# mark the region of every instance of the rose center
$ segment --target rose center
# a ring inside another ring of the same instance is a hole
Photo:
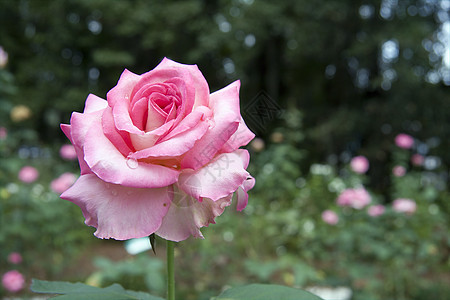
[[[139,92],[135,94],[131,107],[131,114],[134,124],[143,131],[148,132],[153,130],[161,126],[172,119],[176,118],[178,111],[178,109],[181,105],[181,96],[176,85],[171,83],[160,83],[154,84],[142,88]]]

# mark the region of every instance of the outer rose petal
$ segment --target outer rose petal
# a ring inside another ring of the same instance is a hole
[[[71,125],[64,124],[60,124],[62,125],[60,126],[62,130],[74,146],[77,155],[80,168],[81,172],[81,175],[91,173],[89,166],[88,166],[84,160],[84,154],[80,146],[76,145],[73,140],[71,136]]]
[[[250,176],[239,188],[237,192],[237,211],[241,211],[247,206],[248,202],[248,190],[252,189],[253,188],[255,184],[255,180],[254,178]]]
[[[242,149],[239,149],[232,153],[226,153],[218,155],[213,161],[196,171],[184,170],[179,177],[179,184],[181,189],[186,193],[199,200],[203,198],[209,198],[214,201],[218,200],[235,192],[244,182],[249,177],[249,173],[245,169],[249,160],[249,155],[247,151]]]
[[[215,217],[221,215],[226,207],[231,204],[231,195],[216,201],[205,198],[200,202],[179,190],[174,193],[174,199],[168,212],[164,218],[161,226],[156,232],[156,234],[165,239],[178,242],[186,239],[192,235],[193,236],[199,238],[204,238],[199,228],[207,226],[211,223],[215,223]]]
[[[89,94],[86,100],[85,104],[84,113],[91,113],[97,111],[102,110],[108,106],[108,105],[107,101],[95,95],[91,94]]]
[[[236,81],[226,87],[210,95],[210,106],[213,111],[213,119],[215,126],[205,134],[203,138],[196,143],[192,150],[187,153],[183,158],[181,162],[181,167],[186,168],[197,169],[206,164],[209,163],[216,154],[237,130],[241,118],[239,104],[239,92],[240,82]]]
[[[96,122],[92,123],[91,127],[86,135],[84,147],[84,158],[93,173],[106,182],[132,187],[141,188],[155,188],[168,186],[176,182],[178,177],[178,171],[163,166],[134,161],[133,163],[127,160],[103,133],[100,117]]]
[[[131,94],[134,87],[141,78],[141,76],[133,73],[126,69],[121,75],[116,86],[110,90],[107,94],[108,104],[111,106],[115,105],[117,101],[122,101],[128,97],[129,98]]]
[[[63,193],[60,197],[74,203],[82,209],[86,224],[98,228],[94,234],[99,238],[113,238],[119,240],[123,240],[147,236],[155,232],[160,226],[164,217],[167,213],[169,209],[171,200],[167,188],[145,189],[129,188],[104,182],[93,174],[89,174],[80,176],[73,186]]]
[[[248,128],[244,121],[242,117],[241,117],[239,122],[239,126],[235,133],[231,136],[227,142],[225,143],[220,151],[222,153],[227,153],[232,152],[239,148],[239,147],[247,145],[255,136],[255,134],[248,129]]]

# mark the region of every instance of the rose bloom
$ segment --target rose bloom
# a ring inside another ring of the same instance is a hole
[[[8,134],[7,129],[4,127],[0,127],[0,140],[6,139]]]
[[[240,82],[236,81],[224,88],[211,94],[208,84],[196,65],[184,65],[165,58],[156,68],[140,76],[125,69],[116,86],[107,93],[106,101],[92,94],[87,97],[83,113],[73,113],[69,124],[60,126],[76,149],[81,170],[81,175],[72,187],[60,196],[80,206],[87,224],[97,228],[95,235],[100,238],[111,238],[122,240],[147,236],[154,233],[167,240],[180,241],[192,236],[203,237],[200,228],[210,224],[231,204],[233,193],[237,194],[237,210],[245,209],[248,199],[247,191],[254,186],[254,180],[246,170],[249,162],[248,151],[238,148],[247,144],[254,138],[254,134],[247,128],[240,114],[239,101]]]
[[[77,154],[75,149],[73,145],[69,144],[67,144],[62,146],[61,147],[59,153],[62,158],[68,160],[72,160],[77,159]]]
[[[357,188],[355,189],[347,189],[342,192],[338,197],[337,200],[337,204],[341,206],[348,206],[352,207],[356,209],[361,209],[370,204],[371,200],[370,194],[363,188]]]
[[[336,225],[339,221],[339,217],[334,211],[328,210],[324,210],[321,216],[323,221],[327,223],[328,224],[332,225]]]
[[[414,144],[414,140],[412,136],[402,133],[400,134],[398,134],[395,138],[395,142],[398,147],[405,149],[410,149],[413,145]]]
[[[425,160],[424,156],[423,156],[419,154],[415,154],[411,156],[411,163],[416,166],[422,166]]]
[[[25,166],[19,171],[18,176],[19,180],[26,183],[31,183],[37,180],[39,176],[39,173],[37,169],[33,167],[29,166]]]
[[[22,261],[22,257],[20,253],[16,252],[13,252],[8,255],[8,261],[13,264],[20,264]]]
[[[368,214],[373,217],[376,217],[381,215],[384,214],[385,210],[385,206],[381,205],[373,205],[368,208]]]
[[[56,193],[60,194],[62,193],[73,185],[73,183],[77,180],[77,176],[71,173],[66,172],[57,178],[51,181],[50,186],[51,190],[55,192]]]
[[[393,175],[397,177],[401,177],[405,175],[406,174],[406,170],[405,167],[398,165],[394,167],[392,171]]]
[[[14,293],[19,291],[23,289],[25,285],[25,280],[22,274],[16,270],[12,270],[7,272],[2,276],[2,283],[4,288],[10,292]]]
[[[353,171],[357,173],[362,174],[366,173],[369,168],[369,162],[367,158],[363,156],[357,156],[353,158],[350,163],[350,166]]]
[[[410,199],[404,198],[397,198],[399,199],[395,199],[392,205],[393,210],[397,212],[409,214],[413,214],[416,210],[416,205],[415,201]]]

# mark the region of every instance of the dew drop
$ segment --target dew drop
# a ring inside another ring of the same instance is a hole
[[[115,190],[112,190],[111,193],[113,196],[117,196],[118,194],[119,193]]]
[[[131,169],[136,169],[138,166],[138,161],[136,159],[132,158],[128,158],[126,162],[127,166]]]

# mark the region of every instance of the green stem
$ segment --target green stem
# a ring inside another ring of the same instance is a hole
[[[167,300],[175,300],[175,289],[174,258],[174,242],[172,241],[167,240]]]

